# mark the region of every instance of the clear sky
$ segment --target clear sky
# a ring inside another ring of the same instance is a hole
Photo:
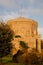
[[[4,21],[12,18],[16,18],[22,16],[26,18],[28,18],[36,20],[38,23],[38,31],[40,35],[41,33],[41,37],[43,40],[43,0],[0,0],[0,20],[2,20],[3,18]]]

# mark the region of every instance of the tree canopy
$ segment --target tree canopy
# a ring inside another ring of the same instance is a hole
[[[27,50],[29,48],[26,44],[26,42],[22,41],[20,41],[20,47],[23,47],[21,48]]]
[[[10,53],[11,45],[11,40],[13,39],[14,33],[7,24],[1,23],[0,26],[0,57],[2,57],[8,55]]]

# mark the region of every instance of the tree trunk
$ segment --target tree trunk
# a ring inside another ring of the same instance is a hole
[[[3,65],[2,58],[1,56],[0,59],[0,65]]]

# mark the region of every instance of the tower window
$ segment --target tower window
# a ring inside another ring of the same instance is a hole
[[[21,38],[21,36],[20,35],[16,35],[15,38]]]

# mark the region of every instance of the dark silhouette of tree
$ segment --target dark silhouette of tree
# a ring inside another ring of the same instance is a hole
[[[26,42],[23,41],[19,41],[20,42],[20,48],[17,53],[13,56],[13,62],[16,62],[16,63],[24,63],[25,62],[26,63],[27,61],[26,57],[27,57],[27,53],[29,52],[27,50],[29,47],[26,45]],[[22,49],[21,49],[22,46]],[[26,62],[25,62],[26,61]]]
[[[29,48],[26,44],[26,42],[22,41],[20,41],[20,43],[21,47],[25,49],[25,50]]]
[[[11,44],[11,40],[13,39],[14,33],[7,24],[1,23],[0,26],[0,59],[5,56],[11,53],[10,52],[10,51],[12,47]]]

